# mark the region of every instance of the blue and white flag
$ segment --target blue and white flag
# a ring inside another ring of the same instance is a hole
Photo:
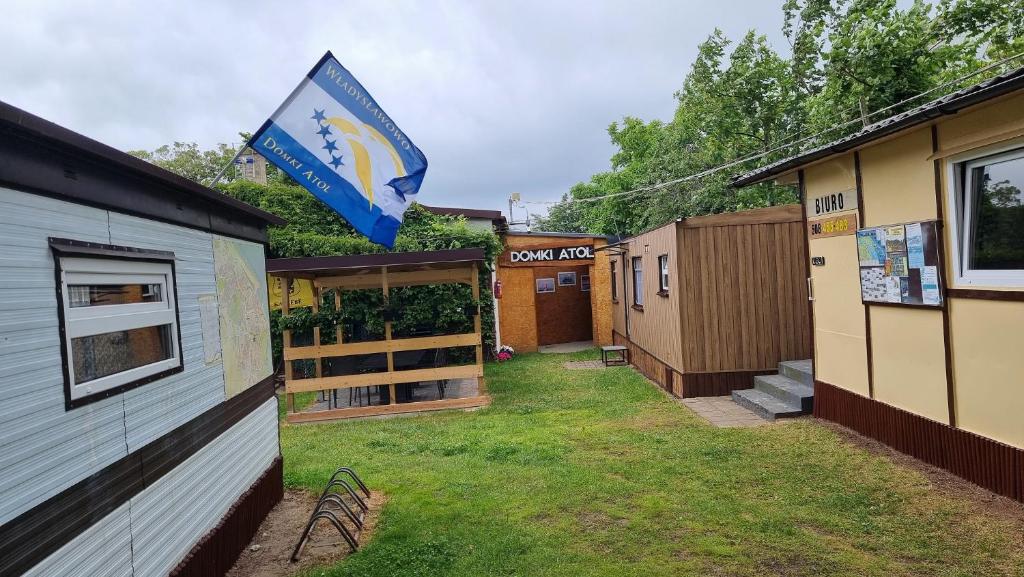
[[[422,183],[427,167],[426,157],[385,113],[360,83],[328,51],[289,97],[251,139],[249,145],[310,191],[372,241],[391,249],[405,211],[414,199]]]

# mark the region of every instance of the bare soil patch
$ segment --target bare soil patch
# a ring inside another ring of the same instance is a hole
[[[336,563],[351,553],[349,546],[331,524],[321,521],[315,527],[303,551],[300,562],[294,563],[290,561],[293,550],[307,522],[319,495],[307,491],[287,490],[282,500],[270,513],[261,525],[256,535],[227,576],[232,577],[287,577],[309,567],[326,565]],[[372,491],[363,531],[358,536],[360,547],[364,546],[372,536],[381,508],[386,500],[383,494]]]

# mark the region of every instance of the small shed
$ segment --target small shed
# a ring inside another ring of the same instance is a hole
[[[333,344],[322,344],[321,326],[312,327],[312,344],[296,347],[291,330],[283,330],[283,352],[288,422],[304,422],[388,414],[477,407],[489,404],[484,381],[480,307],[480,276],[485,259],[484,249],[473,249],[277,259],[268,260],[268,273],[288,284],[294,279],[312,280],[314,294],[312,310],[319,314],[326,295],[332,301],[335,312],[340,312],[344,304],[344,291],[381,289],[384,299],[383,316],[384,340],[345,342],[343,326],[335,324]],[[390,311],[388,305],[393,288],[442,284],[457,283],[470,285],[473,303],[467,312],[473,318],[473,331],[461,334],[430,334],[393,339],[392,324],[401,311]],[[438,399],[416,400],[407,395],[404,403],[399,385],[411,386],[423,383],[437,383]],[[311,411],[296,411],[295,393],[319,391],[327,407]],[[475,379],[476,385],[469,394],[453,398],[445,394],[445,382],[459,379]],[[446,350],[455,347],[473,347],[472,364],[451,365]],[[367,405],[353,404],[353,389],[378,388],[378,404],[371,404],[372,390],[366,390]],[[313,376],[296,378],[295,361],[311,361],[315,366]],[[338,407],[338,389],[350,392],[349,406]],[[290,314],[289,299],[282,299],[282,314]],[[359,357],[361,363],[338,362]],[[399,355],[407,356],[406,362],[400,362]],[[374,356],[382,366],[374,367]]]
[[[503,251],[497,260],[496,278],[500,289],[495,292],[500,344],[512,346],[517,352],[534,352],[543,346],[574,342],[592,342],[596,345],[611,345],[611,304],[608,297],[610,280],[607,253],[600,251],[612,238],[602,235],[574,233],[507,231],[502,234]]]
[[[805,244],[800,205],[786,205],[739,212],[680,219],[609,246],[612,284],[614,343],[629,347],[631,362],[648,377],[676,396],[687,397],[728,395],[732,390],[752,388],[754,376],[774,373],[781,361],[808,359],[811,355],[811,336],[806,284]]]
[[[0,356],[0,388],[5,395],[0,417],[0,575],[221,575],[229,569],[283,493],[264,256],[268,226],[284,223],[277,217],[16,108],[0,103]]]

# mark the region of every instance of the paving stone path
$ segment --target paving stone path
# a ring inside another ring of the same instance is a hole
[[[718,427],[753,427],[760,426],[770,423],[753,412],[735,403],[729,395],[719,397],[706,397],[682,399],[681,402],[699,415]]]

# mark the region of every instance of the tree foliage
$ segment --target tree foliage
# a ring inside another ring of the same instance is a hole
[[[220,171],[231,162],[238,150],[238,146],[220,143],[211,149],[203,149],[195,142],[176,142],[161,146],[153,150],[133,150],[128,153],[141,159],[202,184],[210,184]],[[285,183],[296,184],[285,173],[269,163],[267,169],[268,183]],[[219,183],[229,183],[235,180],[235,170],[230,166],[220,178]],[[248,141],[250,135],[241,131],[239,135],[242,141]]]
[[[735,43],[717,29],[698,47],[698,54],[676,95],[677,111],[669,121],[646,121],[629,116],[609,127],[608,134],[616,149],[609,169],[573,186],[543,217],[535,217],[541,230],[629,234],[681,217],[746,209],[796,201],[794,190],[768,183],[736,190],[728,184],[731,176],[851,133],[872,122],[924,103],[930,98],[912,98],[930,90],[933,98],[984,78],[979,75],[957,82],[963,76],[995,61],[1024,52],[1024,0],[939,0],[936,5],[919,0],[902,9],[895,0],[784,0],[782,30],[791,51],[787,58],[774,51],[764,36],[751,30]],[[712,174],[698,176],[709,169],[752,156],[749,160]],[[641,192],[589,201],[637,189]]]
[[[387,251],[355,231],[343,218],[323,204],[300,186],[275,183],[266,186],[240,180],[221,187],[222,191],[240,200],[284,218],[288,223],[282,227],[272,227],[269,233],[269,256],[273,258],[381,253]],[[309,309],[301,309],[286,318],[276,311],[272,316],[272,332],[276,360],[280,358],[280,333],[285,328],[291,328],[300,343],[311,338],[312,326],[320,325],[323,343],[333,343],[335,322],[341,324],[349,339],[383,339],[384,307],[382,292],[378,290],[344,291],[342,311],[333,314],[333,293],[327,294],[322,305],[323,314],[314,317]],[[466,307],[474,306],[470,287],[463,285],[429,286],[392,289],[390,308],[394,313],[393,332],[398,337],[423,328],[449,333],[473,331],[472,317],[466,314]],[[465,218],[436,215],[415,204],[406,213],[392,252],[454,249],[475,247],[484,248],[486,263],[494,262],[502,247],[495,233],[469,227]],[[480,303],[485,351],[493,351],[495,344],[493,299],[491,293],[489,264],[485,264],[480,271]]]

